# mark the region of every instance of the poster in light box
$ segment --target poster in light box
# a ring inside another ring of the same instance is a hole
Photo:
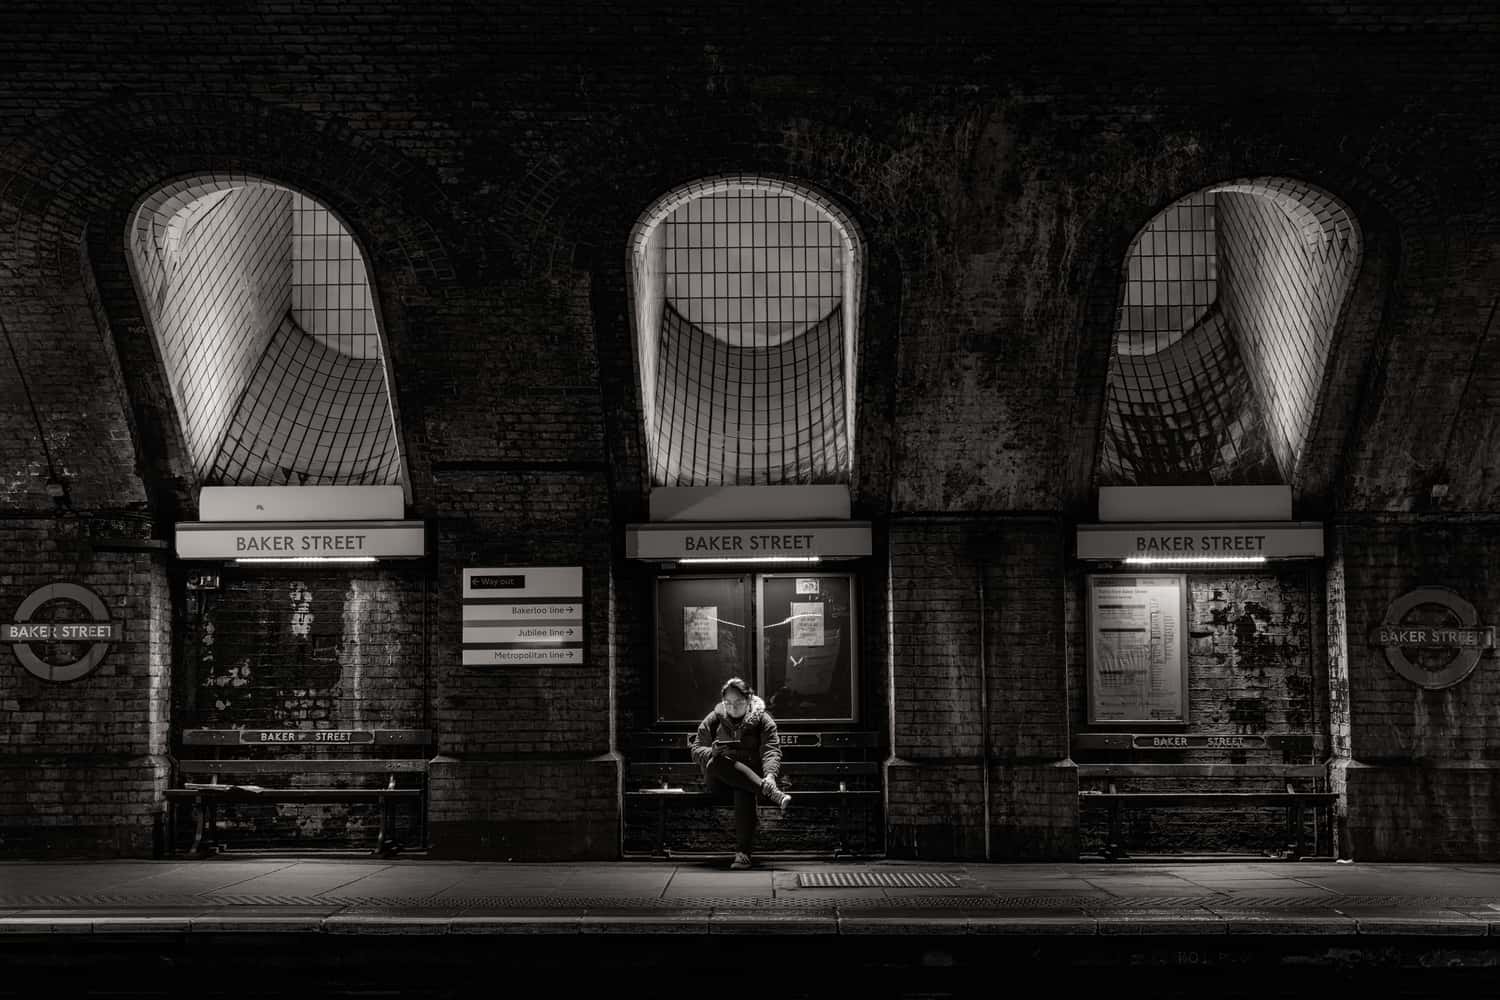
[[[1095,574],[1088,576],[1088,723],[1185,724],[1187,720],[1185,627],[1186,619],[1186,577],[1181,575],[1133,575]]]

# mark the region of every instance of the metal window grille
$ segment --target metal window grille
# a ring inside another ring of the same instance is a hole
[[[844,244],[837,223],[817,206],[790,193],[740,187],[711,191],[684,203],[662,221],[659,274],[665,296],[655,362],[656,462],[653,479],[660,484],[686,485],[820,483],[846,479],[848,467],[844,325]]]
[[[148,199],[137,216],[132,245],[142,300],[151,317],[195,465],[205,482],[228,484],[400,483],[401,461],[367,270],[355,240],[331,212],[310,198],[249,178],[176,181]]]
[[[1358,233],[1351,217],[1333,198],[1296,182],[1264,177],[1222,185],[1180,200],[1153,219],[1134,244],[1126,262],[1116,332],[1116,355],[1111,364],[1099,477],[1104,482],[1163,484],[1181,482],[1246,483],[1285,481],[1294,470],[1309,424],[1339,309],[1358,258]]]
[[[232,421],[209,481],[219,483],[279,485],[330,484],[393,484],[399,482],[399,456],[389,411],[380,359],[350,358],[307,335],[287,316],[264,353]]]

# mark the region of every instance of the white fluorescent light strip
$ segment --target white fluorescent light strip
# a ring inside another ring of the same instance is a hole
[[[355,557],[334,557],[305,556],[301,557],[255,557],[237,558],[233,561],[237,564],[275,564],[296,563],[305,564],[312,563],[335,564],[368,564],[378,562],[377,558],[369,556]]]
[[[771,556],[767,557],[699,557],[681,558],[676,561],[680,564],[769,563],[817,563],[821,561],[821,557],[814,556],[804,557],[782,557]]]
[[[1162,556],[1140,556],[1138,557],[1128,557],[1123,561],[1127,564],[1138,565],[1176,564],[1263,564],[1267,562],[1267,558],[1263,556],[1184,556],[1180,557]]]

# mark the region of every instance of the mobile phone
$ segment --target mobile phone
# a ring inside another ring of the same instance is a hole
[[[718,748],[739,747],[739,740],[714,740],[714,746]]]

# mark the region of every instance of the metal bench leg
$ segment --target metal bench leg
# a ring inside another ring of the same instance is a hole
[[[1288,807],[1289,840],[1287,860],[1301,860],[1303,841],[1302,816],[1302,810],[1300,802],[1291,802]]]
[[[393,806],[392,801],[389,797],[381,796],[379,803],[380,819],[377,836],[377,843],[371,854],[384,857],[392,855],[399,849],[394,845],[392,834],[394,828],[393,817]]]
[[[1111,861],[1128,856],[1124,850],[1121,819],[1121,804],[1117,799],[1109,802],[1109,826],[1108,839],[1104,854],[1105,858]]]
[[[392,796],[382,795],[380,799],[380,822],[377,843],[374,854],[385,857],[393,856],[401,851],[402,846],[395,836],[395,804]],[[395,790],[395,779],[393,775],[389,780],[387,790]]]
[[[667,858],[671,856],[665,845],[665,828],[666,808],[665,797],[659,797],[657,814],[657,834],[655,847],[652,853],[655,857]]]
[[[206,796],[199,794],[194,800],[195,832],[191,853],[200,857],[211,853],[216,845],[214,811],[217,805]]]
[[[847,805],[844,797],[839,797],[837,808],[837,822],[838,838],[834,846],[833,858],[837,860],[851,857],[851,853],[848,848],[847,819]],[[841,784],[840,792],[845,790]]]
[[[190,854],[201,855],[203,848],[207,804],[203,799],[203,795],[198,795],[193,800],[194,836],[190,849]]]

